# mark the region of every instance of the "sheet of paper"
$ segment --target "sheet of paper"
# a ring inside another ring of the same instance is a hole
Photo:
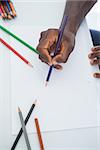
[[[97,103],[98,99],[97,95],[96,86],[95,87],[96,81],[92,76],[93,70],[89,63],[88,56],[89,51],[92,46],[91,42],[87,44],[88,30],[85,22],[83,22],[78,32],[76,39],[76,46],[67,63],[63,65],[63,70],[61,71],[53,70],[50,81],[47,87],[45,87],[45,82],[49,67],[43,63],[39,60],[37,54],[36,54],[15,40],[11,38],[9,43],[19,52],[32,63],[34,67],[32,69],[28,66],[22,61],[12,53],[10,54],[11,58],[11,90],[12,112],[12,133],[17,134],[20,128],[20,123],[17,109],[19,105],[22,111],[25,118],[31,106],[35,99],[37,99],[37,104],[29,121],[27,127],[28,132],[31,133],[36,131],[34,121],[34,117],[38,117],[41,127],[41,131],[52,131],[68,129],[76,128],[91,127],[97,126],[98,121],[97,118]],[[28,26],[20,27],[22,26],[17,26],[9,29],[27,41],[35,47],[37,46],[40,32],[48,28],[48,26]]]

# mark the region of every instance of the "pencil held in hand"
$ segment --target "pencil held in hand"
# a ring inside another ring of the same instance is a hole
[[[61,25],[59,29],[58,39],[57,42],[56,46],[53,57],[55,57],[56,56],[59,49],[61,45],[61,42],[63,35],[64,30],[67,22],[67,18],[69,18],[65,15],[64,15]],[[48,81],[49,83],[50,78],[54,65],[53,65],[51,66],[50,66],[48,74],[46,79],[46,83],[45,86],[47,86]]]

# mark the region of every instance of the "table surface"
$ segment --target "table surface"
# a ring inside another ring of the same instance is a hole
[[[43,136],[45,148],[47,150],[95,150],[99,150],[100,148],[99,142],[100,138],[100,127],[95,127],[91,128],[86,128],[78,129],[68,130],[53,132],[46,132],[42,134]],[[11,132],[11,128],[12,130],[10,119],[11,121],[11,105],[9,97],[10,97],[9,85],[10,83],[10,75],[9,66],[10,62],[9,53],[8,51],[3,51],[1,48],[0,64],[1,68],[0,69],[0,121],[1,119],[0,126],[0,150],[10,150],[12,144],[16,136],[12,136]],[[9,27],[11,26],[20,25],[18,26],[28,25],[32,22],[32,18],[34,18],[34,25],[35,23],[35,25],[39,24],[38,20],[36,23],[37,18],[35,18],[34,17],[32,8],[31,10],[32,5],[37,5],[36,6],[35,10],[36,9],[42,5],[43,2],[46,9],[47,2],[44,3],[42,0],[40,2],[36,2],[33,4],[33,0],[27,3],[27,1],[18,2],[14,1],[15,6],[18,13],[18,18],[15,20],[7,22],[0,21],[1,24],[6,25]],[[36,134],[30,134],[29,137],[30,141],[32,145],[32,149],[38,150],[39,148],[40,150],[38,141],[37,136]],[[65,1],[60,2],[54,1],[50,2],[49,0],[50,5],[54,4],[54,7],[58,7],[61,12],[61,15],[63,14],[62,8],[63,10],[65,3]],[[23,135],[21,139],[22,140],[20,140],[16,149],[17,150],[25,150],[27,149],[25,143]],[[31,17],[28,17],[26,13],[26,6],[29,5]],[[59,24],[61,20],[60,21],[61,16],[59,16],[57,16],[59,20]],[[41,15],[45,15],[45,11],[43,11]],[[91,40],[89,34],[88,40]],[[98,106],[100,110],[100,102]],[[40,12],[37,14],[40,15]],[[27,22],[26,20],[25,18],[27,18]],[[52,13],[51,16],[53,15]]]

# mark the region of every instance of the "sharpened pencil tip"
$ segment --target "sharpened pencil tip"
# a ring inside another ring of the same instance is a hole
[[[48,83],[46,80],[45,87],[47,87]]]
[[[36,99],[34,102],[35,106],[37,102],[37,101]]]
[[[28,63],[29,66],[33,68],[33,65],[30,63]]]
[[[33,119],[35,120],[36,123],[38,120],[38,118]]]
[[[13,11],[13,12],[14,17],[18,16],[17,15],[15,11]]]
[[[4,14],[7,19],[7,14],[5,12]]]
[[[21,111],[19,106],[18,108],[18,112],[20,112]]]
[[[11,15],[9,13],[8,18],[8,19],[12,19]]]

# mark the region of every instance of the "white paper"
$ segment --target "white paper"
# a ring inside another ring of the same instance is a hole
[[[28,133],[32,133],[36,131],[34,121],[34,117],[38,117],[41,127],[41,131],[52,131],[68,129],[76,128],[91,127],[97,126],[98,121],[97,118],[97,104],[98,98],[95,84],[95,80],[92,75],[93,73],[93,68],[89,65],[88,54],[92,46],[91,41],[89,44],[88,35],[88,30],[84,21],[78,32],[76,39],[76,46],[67,63],[63,65],[64,69],[60,71],[53,70],[49,83],[47,87],[45,87],[45,82],[49,67],[43,63],[39,60],[37,54],[36,54],[15,40],[11,38],[9,43],[19,52],[33,64],[33,69],[31,68],[11,52],[11,90],[12,112],[12,133],[17,134],[20,128],[20,123],[17,110],[18,106],[20,107],[22,111],[25,118],[31,106],[35,99],[37,99],[37,104],[29,121],[27,127]],[[22,27],[20,26],[11,28],[11,32],[12,31],[35,47],[37,46],[40,32],[48,28],[48,26],[41,27],[43,26],[36,27],[34,26],[26,26]],[[88,45],[87,43],[88,40]]]

